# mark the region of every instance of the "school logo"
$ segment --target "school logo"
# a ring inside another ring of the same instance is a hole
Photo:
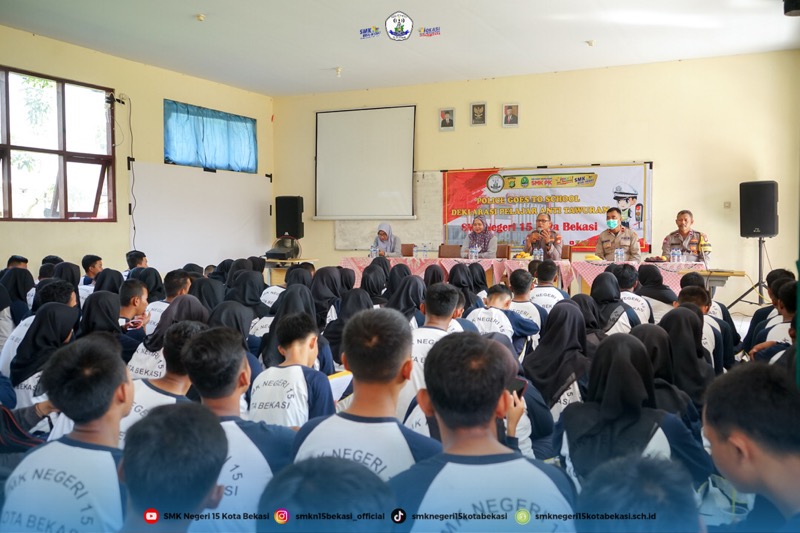
[[[486,186],[489,191],[493,193],[498,193],[503,190],[504,186],[504,179],[498,174],[493,174],[488,177]]]
[[[405,41],[410,37],[413,27],[413,21],[409,16],[402,12],[398,11],[389,16],[386,20],[385,25],[388,37],[395,41]]]

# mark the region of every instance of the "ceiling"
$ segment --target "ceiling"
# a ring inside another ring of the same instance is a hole
[[[274,96],[305,94],[476,79],[792,49],[800,49],[800,17],[785,17],[781,0],[437,0],[132,0],[0,0],[0,24],[140,62]],[[384,21],[398,9],[409,15],[415,25],[409,40],[396,43],[388,38]],[[362,40],[360,30],[376,25],[382,34]],[[423,38],[417,33],[419,28],[439,28],[441,34]],[[341,67],[341,77],[336,76],[336,67]],[[201,12],[206,20],[196,20]]]

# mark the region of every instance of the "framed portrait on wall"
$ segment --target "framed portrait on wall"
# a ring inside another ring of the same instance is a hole
[[[471,110],[471,117],[470,122],[471,126],[486,126],[486,102],[476,102],[471,104],[470,108]]]
[[[439,131],[454,131],[454,108],[440,108],[439,111]]]
[[[519,121],[519,105],[515,103],[510,103],[508,104],[503,104],[502,109],[502,126],[509,128],[518,127]]]

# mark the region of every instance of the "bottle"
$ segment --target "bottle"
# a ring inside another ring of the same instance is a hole
[[[614,262],[624,262],[625,258],[625,254],[624,249],[620,248],[616,248],[615,250],[614,257]]]
[[[681,257],[680,253],[681,252],[677,249],[674,248],[670,250],[670,262],[677,263],[675,262],[680,262]]]
[[[427,243],[424,243],[423,245],[422,254],[422,258],[424,259],[428,259],[428,247]]]
[[[375,258],[377,257],[377,249],[373,244],[370,248],[370,250],[369,257],[374,259]]]
[[[412,256],[415,258],[419,257],[418,256],[418,247],[419,246],[415,245],[413,247],[413,252]]]

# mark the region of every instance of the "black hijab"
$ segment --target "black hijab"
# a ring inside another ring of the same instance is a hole
[[[666,330],[656,325],[645,324],[634,327],[630,333],[644,344],[653,366],[656,401],[657,408],[682,416],[691,400],[687,394],[675,386],[675,380],[673,366],[673,360],[669,335]]]
[[[371,299],[374,305],[386,305],[387,299],[382,296],[386,281],[386,277],[382,268],[377,265],[368,265],[362,273],[361,287],[368,295]]]
[[[622,302],[620,296],[621,293],[617,279],[612,273],[604,272],[597,276],[592,284],[591,291],[591,296],[597,303],[601,320],[600,326],[605,332],[612,327],[626,311],[627,305]]]
[[[476,305],[478,299],[477,295],[473,292],[472,285],[472,276],[466,264],[458,263],[451,268],[448,277],[448,282],[462,292],[465,297],[465,312]]]
[[[386,279],[388,280],[391,269],[391,263],[385,256],[380,256],[373,259],[370,265],[376,265],[380,267],[384,272]]]
[[[703,322],[691,309],[679,307],[666,313],[659,324],[669,335],[672,351],[675,385],[688,394],[694,404],[699,408],[703,405],[703,397],[706,389],[716,376],[714,370],[709,362],[710,356],[707,351],[702,345]]]
[[[206,308],[210,312],[225,299],[225,287],[220,281],[209,278],[199,278],[192,281],[188,293],[196,297]]]
[[[53,302],[42,305],[39,309],[29,329],[18,346],[16,355],[11,363],[10,376],[13,385],[16,386],[40,371],[53,353],[64,344],[78,321],[79,311],[77,307],[70,307],[64,304]]]
[[[189,273],[194,273],[199,274],[203,277],[204,271],[203,267],[197,264],[193,263],[188,263],[183,266],[183,270]]]
[[[156,352],[163,347],[166,330],[175,323],[187,320],[191,320],[208,324],[209,312],[197,298],[187,294],[176,297],[164,311],[161,316],[158,325],[152,334],[146,337],[144,344],[146,349],[152,352]]]
[[[253,266],[251,260],[240,258],[233,261],[227,274],[225,283],[228,288],[232,288],[235,284],[235,282],[241,272],[248,272],[253,271]],[[263,281],[263,274],[262,279]]]
[[[323,267],[315,272],[310,289],[316,309],[315,317],[319,328],[324,328],[326,324],[328,311],[337,299],[341,297],[341,276],[338,267]]]
[[[341,343],[343,330],[347,322],[352,316],[361,311],[373,308],[373,301],[365,290],[361,289],[352,289],[344,294],[337,319],[329,323],[326,327],[323,333],[323,337],[329,342],[332,352],[333,359],[339,364],[341,364]]]
[[[586,357],[586,337],[584,319],[579,307],[570,300],[562,300],[555,304],[548,315],[546,329],[540,338],[537,348],[525,356],[523,363],[525,374],[541,393],[549,408],[554,405],[569,386],[588,371],[589,361]]]
[[[426,288],[423,280],[417,276],[410,275],[403,278],[398,288],[389,299],[386,307],[398,310],[410,321],[424,300],[426,292]]]
[[[0,279],[0,284],[5,287],[12,302],[15,301],[21,301],[27,303],[27,293],[36,286],[31,272],[26,268],[13,267],[7,269],[4,274]]]
[[[283,362],[285,358],[278,350],[278,346],[275,325],[286,315],[297,313],[303,313],[316,319],[316,306],[310,289],[299,283],[286,288],[273,305],[273,309],[275,317],[271,325],[269,332],[262,336],[260,354],[265,367],[275,366]],[[325,267],[335,269],[335,267]]]
[[[107,291],[112,293],[119,294],[120,289],[124,281],[122,274],[117,270],[109,268],[104,268],[95,278],[95,292],[102,291]]]
[[[244,340],[246,341],[249,335],[251,324],[255,318],[255,314],[251,308],[247,307],[236,301],[225,301],[216,306],[209,317],[208,324],[211,328],[219,326],[231,328],[241,333]]]
[[[162,279],[159,272],[155,268],[147,267],[138,272],[136,268],[131,271],[130,276],[140,280],[146,285],[148,292],[148,303],[164,300],[166,295]]]
[[[587,358],[592,359],[600,342],[608,336],[601,326],[602,320],[597,302],[591,296],[584,294],[576,294],[570,298],[580,308],[583,315],[587,338]]]
[[[341,290],[343,295],[347,291],[353,289],[355,284],[355,271],[349,268],[339,266],[340,274],[342,288]]]
[[[57,264],[54,268],[53,278],[61,279],[70,283],[77,289],[81,277],[80,272],[80,267],[75,264],[67,262],[62,262]]]
[[[487,279],[486,278],[486,273],[480,263],[474,262],[467,265],[471,275],[473,284],[472,288],[475,293],[478,293],[482,291],[488,291]]]
[[[233,263],[233,259],[225,259],[217,265],[214,271],[207,276],[211,279],[214,279],[221,282],[225,284],[227,280],[228,273]]]
[[[600,343],[590,370],[588,396],[585,403],[568,404],[561,416],[569,443],[570,455],[575,472],[584,479],[599,465],[611,459],[630,454],[641,454],[657,430],[662,415],[656,409],[652,367],[644,345],[637,338],[624,334],[610,335]]]
[[[228,292],[225,298],[226,301],[236,301],[252,309],[258,318],[261,318],[268,315],[270,310],[260,299],[261,295],[265,289],[265,283],[263,279],[263,274],[251,270],[249,271],[239,271],[238,275],[234,276],[233,286]]]
[[[677,301],[677,297],[672,289],[664,284],[661,272],[656,265],[641,264],[638,271],[639,279],[639,284],[635,290],[636,294],[671,305],[673,302]]]
[[[264,258],[256,256],[252,256],[247,259],[251,262],[253,272],[258,272],[263,274],[266,265],[266,261]]]
[[[312,281],[312,276],[310,272],[304,268],[297,266],[293,268],[288,269],[285,279],[285,283],[286,287],[296,284],[301,284],[309,288],[311,287]]]
[[[6,288],[0,284],[0,312],[7,308],[11,306],[11,299]]]
[[[446,281],[446,277],[444,269],[440,265],[436,264],[430,264],[426,269],[423,277],[426,287],[429,287],[435,283],[443,282]]]
[[[410,268],[405,263],[399,263],[394,266],[390,270],[386,285],[386,290],[383,296],[391,301],[391,299],[394,293],[399,287],[404,278],[412,275]]]
[[[95,290],[92,294],[88,296],[84,303],[80,325],[78,332],[78,337],[83,337],[95,331],[101,331],[118,334],[123,332],[119,324],[120,300],[118,294],[103,290],[99,291]]]

